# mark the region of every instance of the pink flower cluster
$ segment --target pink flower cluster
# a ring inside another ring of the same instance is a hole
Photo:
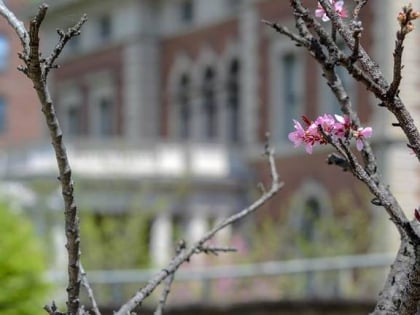
[[[325,139],[324,134],[329,136],[333,139],[348,139],[352,137],[356,139],[356,146],[359,151],[363,149],[363,140],[372,136],[372,127],[360,128],[354,128],[349,117],[346,114],[345,116],[325,114],[320,116],[314,121],[310,121],[307,117],[303,116],[303,120],[307,126],[306,130],[298,121],[294,120],[294,126],[295,130],[288,135],[289,140],[294,143],[295,147],[297,147],[302,144],[305,144],[305,149],[308,154],[312,154],[313,147],[318,144],[327,144],[327,140]],[[323,133],[319,130],[322,129]]]
[[[329,0],[330,3],[340,17],[345,18],[348,16],[347,11],[344,6],[344,1]],[[318,7],[315,11],[315,16],[320,18],[325,22],[329,21],[329,18],[326,13],[323,7],[318,3]]]

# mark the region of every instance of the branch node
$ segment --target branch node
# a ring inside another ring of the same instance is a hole
[[[376,206],[383,206],[382,202],[377,198],[376,197],[371,200],[371,204],[375,205]]]

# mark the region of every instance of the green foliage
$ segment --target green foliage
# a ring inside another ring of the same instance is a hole
[[[2,201],[0,204],[0,305],[0,314],[5,315],[31,315],[44,314],[43,305],[47,303],[44,298],[47,290],[47,285],[41,280],[46,267],[40,243],[34,236],[34,232],[29,221],[13,211]]]
[[[358,254],[365,253],[370,246],[368,234],[370,221],[369,205],[363,206],[357,204],[354,197],[354,192],[342,191],[331,200],[333,211],[327,215],[316,216],[305,209],[292,209],[288,211],[280,210],[284,214],[279,221],[268,218],[261,221],[250,238],[251,260],[260,261],[283,259],[319,257]],[[300,224],[293,223],[296,215],[300,215]],[[364,196],[362,192],[358,193],[362,199]],[[303,220],[307,224],[302,224]]]
[[[248,261],[258,262],[304,258],[327,257],[345,255],[350,255],[366,253],[369,249],[370,243],[369,231],[372,220],[369,209],[370,205],[360,200],[367,200],[366,195],[363,191],[342,191],[335,195],[330,204],[332,211],[321,211],[317,214],[311,211],[310,206],[301,203],[302,208],[294,208],[287,211],[281,208],[279,219],[274,220],[270,217],[263,218],[255,227],[248,240],[249,252],[246,256]],[[278,282],[261,282],[270,288],[269,292],[273,292],[284,297],[293,298],[309,295],[327,296],[333,294],[339,289],[350,297],[360,293],[360,284],[372,283],[364,273],[355,271],[340,273],[334,272],[310,272],[298,274],[283,275],[278,278]],[[250,279],[249,282],[242,282],[247,287],[256,286],[255,279]],[[241,260],[240,255],[236,255],[235,259]]]
[[[115,215],[93,213],[85,211],[81,216],[81,236],[83,240],[82,250],[83,254],[83,263],[87,269],[106,269],[145,268],[149,266],[149,254],[148,250],[149,244],[149,235],[150,221],[149,216],[139,211],[133,210],[127,213]]]

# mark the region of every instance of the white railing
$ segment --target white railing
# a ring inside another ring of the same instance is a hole
[[[230,297],[229,301],[248,299],[271,298],[306,298],[315,296],[340,298],[373,299],[384,281],[387,270],[395,258],[395,254],[385,253],[359,255],[298,259],[283,261],[273,261],[258,263],[202,267],[200,268],[185,266],[177,272],[173,291],[175,303],[187,303],[205,301],[219,301],[232,292],[237,292],[239,297]],[[102,297],[103,303],[117,303],[131,294],[133,289],[138,288],[151,279],[160,270],[156,269],[149,269],[145,270],[96,270],[88,271],[88,277],[92,286],[107,292],[106,298]],[[46,277],[54,284],[64,282],[66,274],[58,272],[49,272]],[[238,287],[246,287],[248,291],[242,295]],[[243,283],[238,286],[233,285],[234,281]],[[249,293],[249,288],[254,288],[253,292]],[[188,291],[194,294],[184,294]],[[264,289],[258,289],[259,285]],[[282,287],[277,283],[282,283]]]
[[[316,258],[298,259],[283,261],[273,261],[260,263],[227,265],[221,266],[213,266],[197,268],[180,269],[176,274],[176,281],[184,281],[207,280],[226,278],[242,278],[266,276],[278,276],[288,274],[304,273],[322,271],[331,271],[361,269],[380,267],[388,267],[395,258],[395,254],[385,253]],[[137,269],[133,270],[96,270],[88,271],[88,275],[90,283],[95,284],[109,284],[142,283],[147,282],[154,275],[160,271],[159,269]],[[47,273],[47,280],[54,282],[64,282],[65,278],[65,273],[51,271]]]

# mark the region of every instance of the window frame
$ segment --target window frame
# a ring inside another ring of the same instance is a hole
[[[187,73],[183,73],[179,78],[176,94],[176,100],[175,104],[176,108],[176,118],[177,129],[176,134],[178,139],[182,141],[187,141],[191,139],[192,135],[192,118],[193,118],[191,98],[191,76]],[[187,117],[187,121],[184,121],[185,117]],[[183,123],[187,123],[185,127]],[[187,115],[183,114],[187,113]]]
[[[226,106],[227,119],[225,123],[226,125],[226,141],[231,144],[239,144],[241,141],[241,74],[241,63],[239,57],[234,57],[229,60],[227,69],[225,86],[226,100],[225,106]],[[232,112],[233,104],[230,100],[235,99],[234,103],[236,108],[234,113]],[[235,89],[236,97],[232,97],[231,87]],[[235,125],[234,129],[231,128]]]
[[[4,72],[8,70],[9,69],[11,52],[11,44],[9,36],[5,34],[0,32],[0,72]],[[5,51],[1,51],[1,46],[2,42],[5,46],[4,47]]]
[[[79,127],[77,132],[72,131],[70,125],[71,124],[68,113],[72,109],[77,107],[79,111],[83,110],[83,98],[81,88],[80,86],[73,82],[66,82],[58,87],[58,113],[62,120],[63,124],[63,129],[66,135],[73,138],[83,135],[85,132],[82,116],[83,112],[79,117],[80,121]]]
[[[201,92],[200,90],[201,97],[200,112],[203,119],[202,139],[205,141],[213,142],[217,141],[220,137],[219,122],[219,117],[218,98],[216,85],[217,83],[217,68],[211,65],[207,65],[203,70],[202,77]],[[212,75],[208,78],[209,73]]]
[[[289,148],[290,142],[287,138],[287,134],[281,134],[284,132],[281,129],[285,128],[283,124],[285,122],[290,124],[290,132],[293,132],[293,119],[299,120],[305,109],[306,103],[306,96],[307,88],[305,79],[306,63],[305,55],[303,51],[289,42],[281,41],[277,39],[273,39],[270,46],[269,57],[270,99],[269,120],[270,130],[272,130],[273,139],[280,151],[284,151]],[[298,107],[297,111],[300,112],[296,117],[285,117],[284,94],[284,86],[281,82],[284,71],[284,67],[280,64],[283,57],[290,54],[296,56],[297,71],[295,80],[297,85],[297,98],[296,102]],[[282,117],[281,121],[279,121],[278,117]]]
[[[118,136],[117,124],[118,114],[118,108],[115,80],[111,71],[105,71],[101,72],[98,72],[91,75],[87,78],[89,93],[88,100],[89,122],[88,134],[92,137],[102,139],[112,138],[113,137]],[[100,103],[105,99],[111,103],[111,117],[112,119],[111,134],[103,134],[101,130]]]
[[[3,134],[7,133],[8,126],[8,122],[7,115],[8,117],[7,105],[8,103],[6,97],[5,97],[2,95],[0,95],[0,135],[5,135]]]
[[[193,23],[194,22],[195,14],[195,5],[196,7],[194,0],[181,0],[178,5],[178,19],[181,23],[185,25],[189,25]]]
[[[98,37],[102,43],[108,42],[112,37],[112,16],[108,14],[104,14],[100,16],[99,15],[97,22],[97,27]]]

